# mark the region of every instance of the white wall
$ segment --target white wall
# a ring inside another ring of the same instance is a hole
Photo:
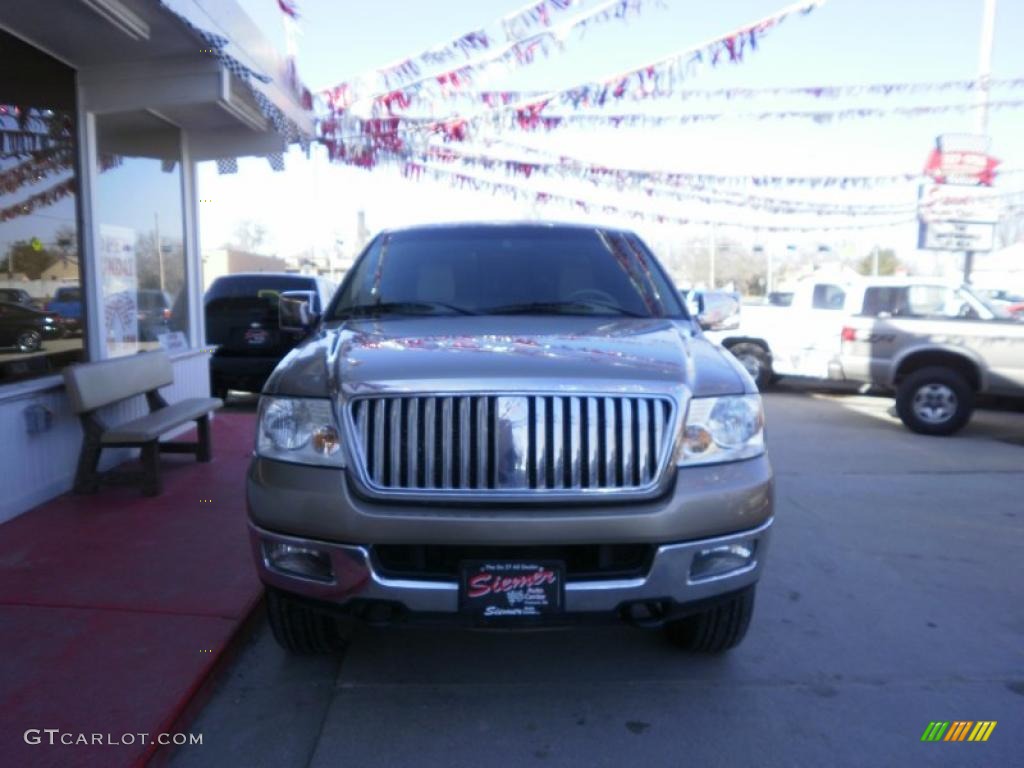
[[[72,412],[60,379],[48,379],[49,388],[39,391],[40,382],[26,382],[24,392],[15,385],[0,401],[0,498],[0,524],[39,504],[71,489],[81,444],[81,429],[78,417]],[[170,403],[189,397],[204,397],[209,395],[208,355],[204,353],[190,353],[173,361],[175,383],[161,391]],[[146,410],[145,399],[141,396],[130,401],[104,409],[103,417],[113,424],[144,414]],[[27,434],[24,410],[37,403],[52,412],[52,427],[42,434]],[[104,450],[101,469],[107,469],[131,456],[131,449]]]

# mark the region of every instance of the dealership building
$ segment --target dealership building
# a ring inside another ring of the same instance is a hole
[[[82,439],[81,427],[65,393],[61,371],[66,366],[164,347],[172,357],[175,383],[165,394],[169,400],[209,394],[209,354],[204,344],[202,259],[199,250],[196,163],[216,160],[221,172],[233,172],[239,156],[265,157],[279,171],[290,144],[307,145],[314,133],[310,96],[295,77],[294,65],[277,51],[234,0],[36,0],[0,6],[0,210],[0,523],[71,488]],[[142,397],[113,407],[108,417],[113,423],[145,412]],[[59,333],[43,332],[35,323],[38,308],[58,317]],[[110,452],[106,465],[126,459],[129,454]]]

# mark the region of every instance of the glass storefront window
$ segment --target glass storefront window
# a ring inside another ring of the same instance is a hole
[[[83,314],[79,265],[80,258],[77,213],[78,178],[76,172],[75,72],[40,51],[0,30],[0,109],[0,384],[55,373],[68,364],[84,359]]]
[[[159,347],[178,331],[188,336],[188,297],[185,268],[180,132],[176,127],[146,112],[103,114],[96,117],[97,149],[100,167],[94,183],[97,236],[97,267],[102,295],[101,322],[107,356],[113,357]]]

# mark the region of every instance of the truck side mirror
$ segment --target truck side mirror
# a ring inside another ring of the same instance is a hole
[[[279,321],[279,328],[284,331],[307,333],[313,329],[319,320],[319,314],[314,310],[315,300],[315,292],[304,291],[287,291],[280,294],[278,305]]]

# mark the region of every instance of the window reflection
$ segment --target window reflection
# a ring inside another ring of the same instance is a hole
[[[146,112],[97,115],[97,141],[101,170],[96,181],[97,268],[101,283],[103,332],[108,356],[119,356],[157,347],[174,332],[187,333],[187,299],[184,258],[180,136],[177,128]]]
[[[25,43],[0,31],[0,71],[17,76],[0,77],[0,384],[52,373],[83,358],[83,308],[81,298],[76,198],[78,183],[75,170],[76,142],[74,71]]]

